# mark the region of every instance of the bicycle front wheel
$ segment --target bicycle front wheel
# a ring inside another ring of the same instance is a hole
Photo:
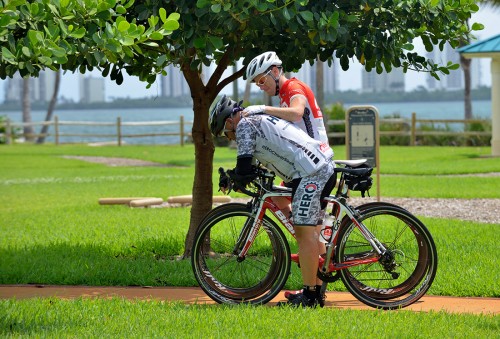
[[[358,219],[387,249],[387,253],[380,257],[377,263],[354,266],[340,271],[341,279],[348,290],[360,301],[372,307],[383,309],[395,309],[405,307],[419,300],[430,287],[434,279],[437,268],[437,251],[432,237],[427,229],[418,218],[406,210],[396,206],[380,205],[361,210]],[[351,220],[345,219],[340,227],[339,244],[335,257],[341,262],[345,260],[360,259],[375,255],[374,249]]]
[[[208,296],[219,303],[235,304],[239,303],[262,304],[266,303],[278,294],[286,282],[290,271],[290,249],[285,236],[279,227],[269,217],[265,216],[252,244],[244,258],[237,257],[249,232],[254,220],[251,210],[247,206],[230,205],[220,209],[202,222],[195,237],[191,260],[193,271],[200,286]]]

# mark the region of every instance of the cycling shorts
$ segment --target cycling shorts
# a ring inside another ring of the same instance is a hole
[[[336,180],[336,176],[333,171],[335,167],[333,162],[329,162],[319,170],[312,175],[294,180],[290,183],[285,185],[292,188],[292,213],[294,225],[316,226],[324,214],[323,210],[327,205],[320,200],[329,195],[335,186]]]

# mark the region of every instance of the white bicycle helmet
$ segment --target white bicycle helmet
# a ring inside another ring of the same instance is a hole
[[[252,59],[248,65],[246,71],[246,78],[248,82],[253,81],[256,76],[267,71],[271,66],[281,66],[282,62],[274,51],[269,51],[261,54]]]

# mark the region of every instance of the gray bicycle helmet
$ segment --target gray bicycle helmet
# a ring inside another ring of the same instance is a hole
[[[231,116],[235,112],[245,109],[239,105],[241,105],[241,100],[239,103],[223,95],[221,99],[217,102],[215,106],[211,112],[209,118],[209,124],[212,135],[216,137],[220,136],[225,124],[226,119]]]
[[[282,64],[282,62],[274,51],[269,51],[261,54],[252,59],[248,65],[246,71],[246,78],[248,82],[253,81],[256,76],[267,71],[271,66],[276,66],[280,67]]]

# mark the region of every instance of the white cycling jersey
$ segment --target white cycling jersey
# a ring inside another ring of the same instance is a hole
[[[332,150],[327,143],[311,138],[308,134],[291,122],[272,116],[266,114],[243,117],[238,124],[236,130],[236,137],[238,148],[238,158],[243,157],[254,157],[258,160],[267,168],[272,170],[286,182],[296,179],[312,175],[324,166],[331,162],[334,154]]]

